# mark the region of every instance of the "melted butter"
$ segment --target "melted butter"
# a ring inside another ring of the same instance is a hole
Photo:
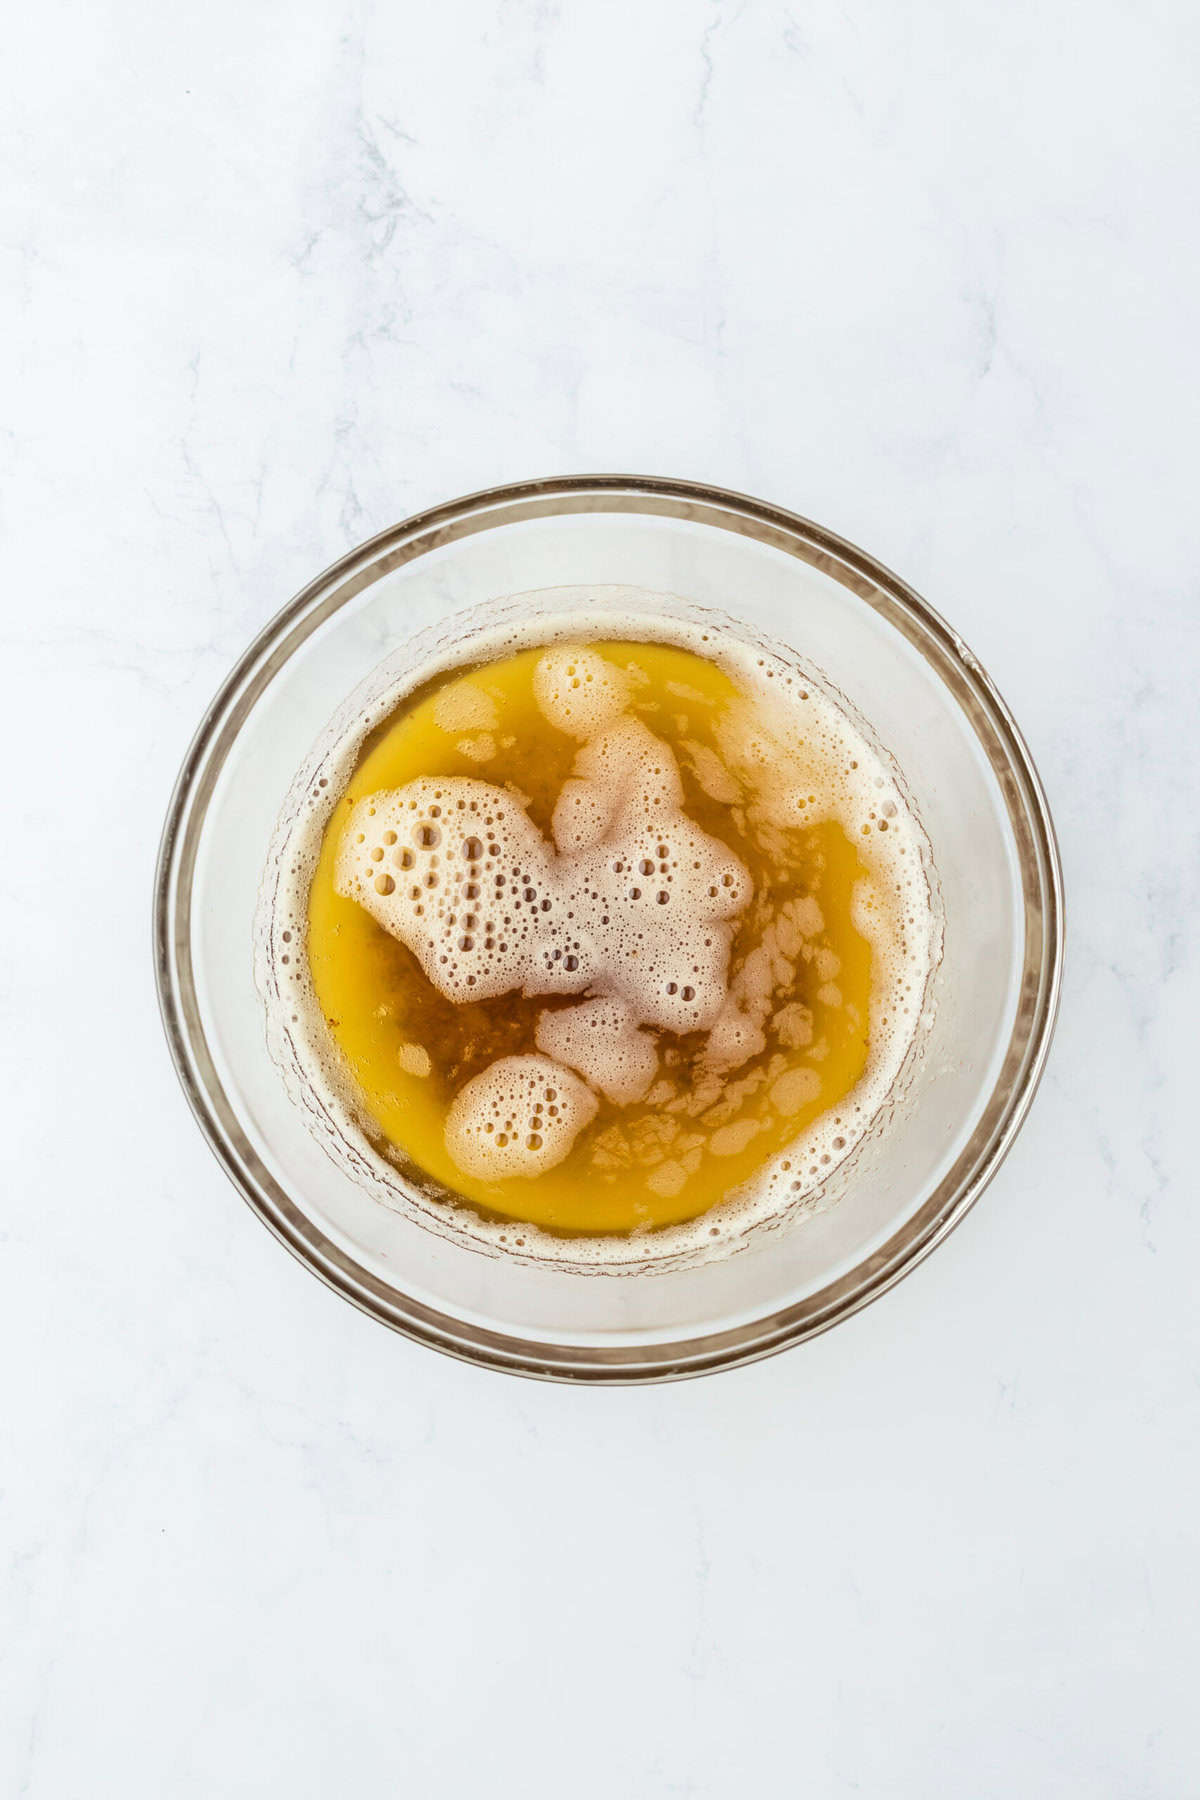
[[[620,1108],[605,1100],[563,1163],[534,1177],[486,1182],[466,1177],[446,1152],[446,1114],[459,1087],[499,1057],[530,1051],[546,998],[509,994],[481,1004],[454,1005],[429,982],[412,953],[334,887],[334,871],[345,821],[357,800],[425,776],[463,775],[512,787],[527,804],[529,817],[548,839],[553,808],[579,745],[548,725],[533,696],[537,648],[437,681],[406,703],[372,735],[326,829],[309,897],[308,953],[315,993],[382,1150],[483,1211],[564,1233],[621,1233],[661,1227],[702,1214],[788,1149],[816,1118],[836,1110],[856,1085],[867,1062],[872,972],[872,947],[853,922],[855,887],[867,873],[851,838],[836,818],[785,830],[756,823],[755,795],[731,776],[720,755],[720,726],[746,697],[722,668],[674,646],[607,642],[592,646],[629,674],[633,712],[677,754],[690,818],[730,847],[751,873],[755,897],[738,924],[730,965],[731,983],[766,941],[792,972],[771,997],[766,1049],[725,1075],[705,1071],[705,1037],[659,1036],[660,1075],[644,1102]]]

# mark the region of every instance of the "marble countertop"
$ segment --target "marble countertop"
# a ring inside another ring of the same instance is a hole
[[[1195,1689],[1200,1388],[1195,1157],[1198,606],[1196,9],[1181,0],[1061,4],[480,0],[430,7],[351,0],[174,8],[65,0],[8,26],[3,245],[3,729],[8,850],[0,883],[3,1140],[0,1793],[45,1800],[414,1794],[424,1800],[828,1796],[1177,1800],[1200,1789]],[[508,478],[607,469],[683,475],[747,490],[805,513],[874,551],[947,614],[995,676],[1039,759],[1061,836],[1068,892],[1068,963],[1059,1032],[1041,1095],[1003,1172],[957,1234],[894,1292],[829,1335],[760,1366],[679,1387],[579,1392],[500,1378],[427,1353],[361,1317],[286,1256],[223,1178],[186,1111],[161,1039],[150,973],[149,892],[157,835],[178,761],[220,677],[265,619],[346,547],[424,505]]]

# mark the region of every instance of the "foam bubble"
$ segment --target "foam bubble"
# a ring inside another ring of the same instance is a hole
[[[737,997],[729,996],[722,1006],[710,1029],[704,1057],[706,1067],[713,1072],[726,1072],[734,1070],[766,1048],[766,1039],[763,1025],[766,1009],[752,1013],[744,1010]]]
[[[778,996],[791,990],[800,960],[809,958],[808,941],[820,932],[824,923],[819,906],[810,895],[781,901],[774,916],[765,924],[759,942],[747,954],[730,985],[728,997],[711,1030],[704,1054],[706,1068],[728,1074],[766,1048],[766,1023]],[[794,1012],[791,1019],[794,1030],[799,1026]]]
[[[426,1078],[432,1073],[432,1061],[427,1050],[421,1045],[410,1042],[400,1044],[398,1055],[399,1066],[405,1073],[421,1078]]]
[[[496,756],[496,742],[493,734],[484,732],[474,736],[461,739],[457,742],[456,748],[460,754],[475,762],[488,762]]]
[[[636,826],[640,819],[657,812],[677,810],[682,804],[683,788],[674,754],[641,720],[626,716],[591,738],[577,754],[575,774],[609,796],[619,816],[618,829]]]
[[[590,738],[624,711],[628,701],[628,683],[620,670],[600,655],[583,647],[567,645],[550,649],[540,658],[535,671],[533,684],[535,701],[550,724],[577,738]]]
[[[498,716],[495,703],[487,693],[470,681],[465,679],[447,685],[438,694],[434,703],[434,721],[439,728],[448,733],[479,730],[489,732],[495,729]]]
[[[533,978],[539,955],[553,967],[560,922],[550,879],[550,855],[542,837],[517,800],[503,789],[465,777],[421,778],[400,789],[377,793],[355,803],[345,827],[336,873],[338,891],[362,904],[380,925],[410,948],[437,989],[454,1002],[486,1000],[523,987]]]
[[[450,1107],[445,1130],[446,1147],[458,1167],[475,1179],[492,1180],[535,1176],[557,1165],[568,1155],[580,1131],[593,1119],[599,1106],[590,1088],[568,1069],[543,1054],[502,1057],[464,1085]]]
[[[601,840],[609,826],[612,808],[612,797],[601,785],[586,780],[570,779],[563,784],[552,817],[552,832],[559,851],[563,853],[578,852],[592,848]]]
[[[624,1105],[642,1100],[652,1085],[659,1066],[653,1036],[639,1027],[629,1006],[618,999],[596,998],[572,1007],[540,1013],[534,1038],[538,1049],[574,1069],[615,1104]]]

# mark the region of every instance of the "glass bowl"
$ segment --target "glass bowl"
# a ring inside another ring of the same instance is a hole
[[[391,1328],[454,1356],[529,1376],[614,1383],[692,1376],[765,1356],[827,1328],[886,1290],[950,1232],[993,1176],[1028,1110],[1046,1057],[1061,983],[1062,878],[1047,804],[1027,748],[988,676],[951,628],[916,593],[861,550],[795,515],[745,496],[680,481],[622,476],[577,476],[522,483],[455,500],[389,529],[341,559],[284,608],[251,645],[213,702],[186,757],[170,804],[156,876],[155,947],[160,1002],[170,1049],[192,1110],[226,1172],[278,1238],[330,1286]],[[667,597],[798,652],[822,673],[870,725],[906,777],[931,844],[943,908],[944,950],[932,983],[924,1043],[902,1101],[885,1111],[817,1209],[784,1216],[736,1241],[714,1260],[614,1272],[486,1253],[380,1203],[317,1143],[270,1052],[253,965],[254,921],[267,854],[285,798],[331,719],[384,658],[422,632],[454,662],[456,638],[510,595],[611,585]]]

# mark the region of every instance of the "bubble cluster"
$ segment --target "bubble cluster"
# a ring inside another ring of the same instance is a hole
[[[648,1031],[640,1030],[633,1012],[624,1001],[598,997],[575,1006],[541,1013],[537,1023],[535,1039],[538,1050],[575,1070],[616,1105],[627,1105],[643,1099],[653,1083],[659,1064],[654,1038]]]
[[[519,989],[529,996],[597,992],[596,1006],[543,1017],[538,1044],[581,1072],[621,1105],[646,1093],[656,1069],[655,1047],[644,1026],[679,1033],[709,1030],[725,1008],[732,925],[751,897],[749,873],[728,847],[696,826],[682,811],[683,785],[673,752],[649,728],[623,711],[626,695],[619,671],[592,653],[571,648],[546,652],[536,667],[534,691],[549,720],[585,738],[554,810],[554,845],[546,842],[512,792],[466,777],[425,778],[357,800],[346,823],[337,868],[337,889],[357,901],[416,955],[430,981],[452,1002],[484,1001]]]
[[[453,732],[475,730],[489,732],[495,728],[498,714],[495,703],[483,689],[465,679],[445,686],[437,696],[434,708],[435,723],[444,731]]]
[[[824,922],[820,908],[810,895],[785,899],[764,926],[759,942],[748,952],[729,987],[729,994],[711,1029],[703,1057],[708,1070],[725,1073],[738,1068],[766,1047],[766,1023],[778,996],[791,990],[801,957],[818,964],[831,953],[807,949],[808,942],[822,930]],[[811,1015],[804,1006],[782,1006],[772,1023],[779,1042],[788,1037],[799,1043],[807,1022],[807,1041],[811,1041]],[[837,958],[833,956],[831,973],[836,972]],[[838,1004],[825,996],[825,1004]]]
[[[593,1119],[599,1106],[594,1093],[578,1077],[544,1055],[532,1054],[500,1058],[464,1085],[450,1107],[444,1136],[450,1156],[465,1174],[487,1181],[540,1174],[565,1159],[580,1131]]]
[[[873,752],[846,713],[813,685],[799,687],[783,666],[760,657],[740,696],[725,709],[715,731],[720,767],[740,796],[737,808],[749,833],[764,847],[783,842],[788,831],[834,818],[856,839],[867,872],[855,883],[850,907],[853,926],[872,945],[872,989],[869,1060],[859,1084],[868,1118],[883,1104],[911,1046],[917,1013],[906,996],[923,994],[939,952],[940,936],[919,825],[906,800],[896,771]],[[762,1049],[777,990],[786,985],[799,957],[810,960],[801,944],[822,932],[821,911],[811,896],[784,902],[730,985],[730,996],[710,1036],[705,1057],[710,1068],[728,1071]],[[770,1029],[782,1044],[796,1048],[811,1039],[811,1018],[785,1006],[770,1019]],[[823,951],[810,959],[820,980],[814,996],[824,1006],[841,1006],[835,962]],[[705,785],[697,761],[689,755],[693,773]]]
[[[598,970],[594,948],[575,927],[552,876],[553,854],[515,797],[502,788],[466,777],[421,778],[400,789],[380,792],[356,803],[347,822],[337,869],[338,891],[359,901],[383,927],[412,949],[429,979],[447,998],[458,1003],[491,999],[515,990],[542,993],[579,991]]]
[[[628,680],[619,668],[595,652],[580,646],[569,645],[549,649],[539,659],[534,675],[534,696],[543,716],[555,727],[580,739],[591,738],[625,711],[629,696]]]

